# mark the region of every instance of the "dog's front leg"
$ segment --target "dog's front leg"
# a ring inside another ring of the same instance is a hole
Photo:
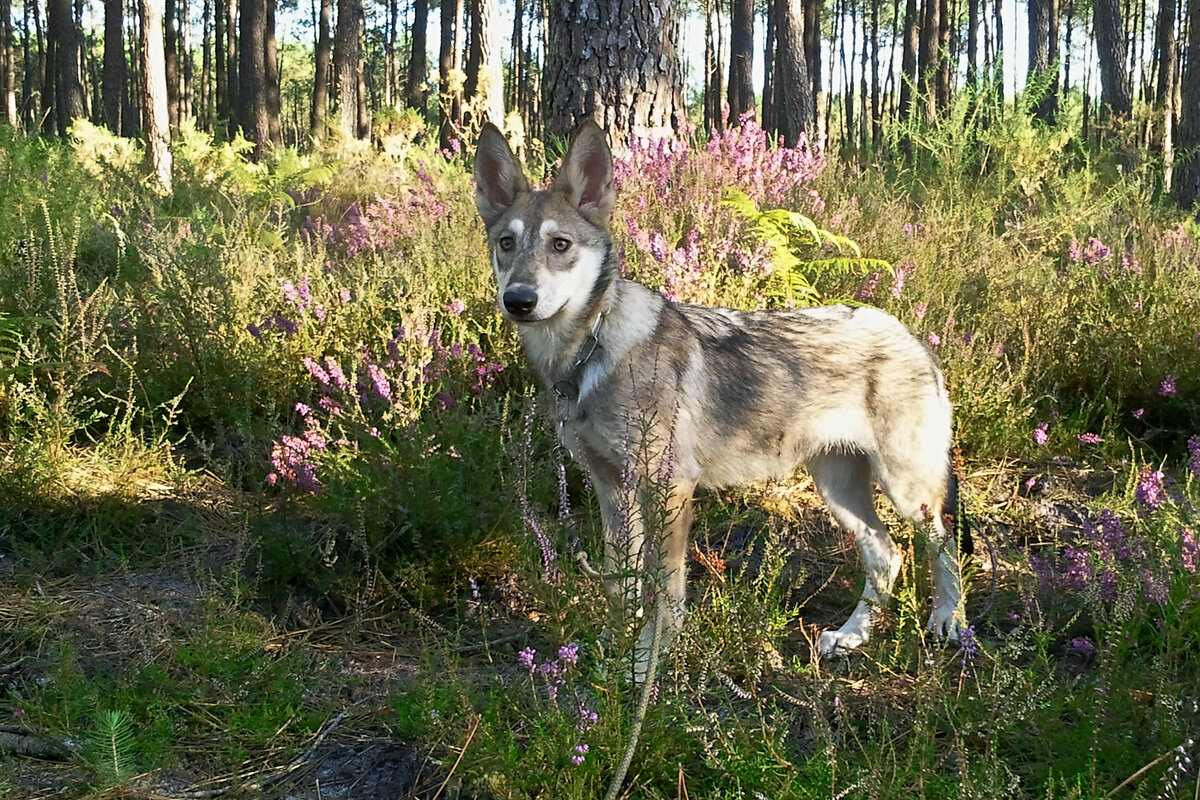
[[[648,534],[661,533],[651,550],[652,560],[647,573],[649,589],[653,596],[653,613],[643,624],[637,641],[634,671],[635,680],[640,683],[646,675],[657,634],[660,653],[668,648],[682,630],[686,608],[687,561],[690,529],[693,516],[692,499],[695,486],[694,482],[676,481],[668,488],[664,497],[651,500],[662,504],[663,508],[643,512],[644,518],[661,521]],[[658,625],[662,629],[656,633]]]

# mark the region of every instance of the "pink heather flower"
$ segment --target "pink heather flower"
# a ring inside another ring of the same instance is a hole
[[[1136,500],[1149,511],[1154,511],[1161,507],[1166,501],[1164,478],[1164,473],[1160,470],[1151,470],[1147,468],[1140,473],[1136,494]]]
[[[859,288],[857,292],[857,300],[861,302],[866,302],[871,300],[875,289],[880,279],[880,273],[874,271]]]
[[[1041,446],[1048,441],[1048,431],[1049,423],[1043,422],[1034,427],[1032,436],[1035,445]]]
[[[1088,432],[1089,433],[1078,434],[1077,438],[1080,443],[1087,444],[1097,444],[1103,441],[1099,435]]]
[[[1081,257],[1081,250],[1080,245],[1077,239],[1072,238],[1068,251],[1068,259],[1073,262],[1078,262]]]
[[[311,407],[306,404],[298,401],[295,405],[295,411],[303,417],[307,417],[311,415],[312,411]]]
[[[914,314],[918,320],[923,320],[927,312],[928,306],[927,302],[921,301],[914,307]]]
[[[465,304],[460,299],[455,299],[445,307],[445,310],[452,315],[456,317],[460,316],[465,309]]]
[[[568,666],[574,666],[578,661],[578,657],[579,645],[575,642],[560,648],[558,652],[558,658]]]
[[[286,280],[282,282],[281,288],[285,299],[290,303],[295,304],[298,299],[298,294],[296,289],[291,280]]]
[[[574,747],[574,753],[571,757],[571,761],[576,765],[580,765],[584,763],[589,747],[587,744],[581,744]]]
[[[1177,376],[1174,374],[1168,374],[1160,384],[1159,394],[1164,397],[1173,397],[1176,393],[1176,386]]]
[[[534,658],[536,651],[533,647],[527,647],[518,652],[518,661],[527,671],[534,672]]]
[[[346,304],[351,301],[351,294],[350,290],[346,288],[339,289],[339,298],[341,303]]]
[[[1024,484],[1027,490],[1032,490],[1036,486],[1037,482],[1037,477],[1030,477]]]
[[[939,335],[935,332],[930,332],[928,335],[928,340],[931,345],[941,345],[941,339]]]
[[[1193,476],[1200,477],[1200,436],[1192,436],[1187,441],[1187,446],[1190,456],[1186,467]]]
[[[1081,655],[1086,656],[1092,656],[1096,651],[1096,646],[1088,636],[1075,637],[1071,642],[1071,648]]]
[[[1189,527],[1180,529],[1181,551],[1181,557],[1182,565],[1187,572],[1195,574],[1200,563],[1200,544],[1193,529]]]
[[[1141,419],[1145,412],[1145,408],[1138,408],[1132,412],[1132,416],[1136,419]]]

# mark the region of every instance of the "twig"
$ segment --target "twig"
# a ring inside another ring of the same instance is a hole
[[[476,716],[472,719],[472,725],[456,759],[449,772],[433,796],[432,800],[437,800],[454,774],[455,771],[465,754],[476,732],[482,717]]]
[[[1140,777],[1148,771],[1172,755],[1176,749],[1172,748],[1161,755],[1138,770],[1105,795],[1105,798],[1112,798],[1122,789]]]
[[[532,629],[532,625],[526,625],[516,632],[494,639],[486,640],[476,643],[463,644],[455,647],[455,652],[462,653],[468,653],[483,649],[497,646],[521,639],[529,634]]]

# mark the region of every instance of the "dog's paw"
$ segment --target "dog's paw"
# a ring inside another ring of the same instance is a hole
[[[935,607],[928,621],[927,629],[935,638],[956,644],[960,640],[962,631],[967,627],[957,607],[940,608]]]
[[[821,634],[818,641],[818,652],[821,657],[833,657],[847,655],[865,644],[868,638],[866,634],[856,630],[848,631],[844,630],[826,631]]]

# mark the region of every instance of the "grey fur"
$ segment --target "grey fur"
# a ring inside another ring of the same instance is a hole
[[[611,156],[599,127],[586,122],[577,133],[552,187],[530,191],[502,134],[489,124],[482,132],[476,161],[477,205],[487,227],[502,314],[515,322],[534,371],[546,387],[569,385],[579,391],[559,404],[562,440],[589,474],[600,501],[606,536],[606,564],[632,565],[635,570],[605,587],[617,610],[641,606],[645,494],[622,481],[622,467],[629,452],[641,452],[642,482],[668,477],[667,515],[656,551],[670,606],[671,636],[682,626],[691,499],[694,488],[730,486],[788,477],[805,464],[836,520],[856,537],[868,575],[862,599],[845,626],[822,634],[818,648],[824,656],[864,644],[881,605],[887,601],[900,566],[900,555],[875,511],[872,479],[878,482],[903,517],[932,527],[934,604],[928,627],[937,636],[956,638],[963,624],[957,545],[943,521],[950,475],[951,407],[935,357],[898,320],[876,309],[837,306],[755,313],[670,302],[652,290],[621,278],[607,227],[613,204]],[[640,638],[643,651],[654,626],[645,625]]]

